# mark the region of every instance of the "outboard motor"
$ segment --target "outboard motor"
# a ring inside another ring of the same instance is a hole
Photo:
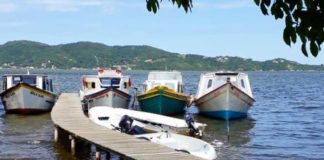
[[[121,119],[119,123],[119,125],[121,132],[125,133],[129,133],[129,132],[132,127],[133,119],[127,115],[124,115]]]
[[[145,133],[144,129],[136,125],[134,126],[132,126],[134,120],[130,117],[128,115],[124,115],[121,119],[119,123],[120,130],[121,132],[126,133],[132,135],[136,135]]]
[[[130,129],[129,134],[134,135],[138,135],[146,133],[145,132],[143,128],[136,125],[134,126]]]
[[[194,136],[200,134],[199,129],[198,129],[194,126],[194,122],[195,123],[193,118],[191,114],[187,112],[185,114],[185,120],[188,126],[189,130],[189,134],[190,136]]]
[[[84,114],[88,116],[88,111],[89,107],[87,106],[89,106],[89,102],[85,99],[84,99],[80,101],[82,102],[81,103],[82,109],[84,113]]]

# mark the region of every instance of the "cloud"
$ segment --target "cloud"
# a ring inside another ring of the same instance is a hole
[[[111,13],[115,11],[119,8],[127,8],[132,7],[130,8],[139,7],[139,3],[141,7],[145,8],[145,1],[144,1],[140,3],[136,2],[132,1],[112,0],[25,0],[25,3],[26,1],[28,5],[31,5],[37,8],[39,8],[44,9],[48,11],[69,12],[76,12],[85,9],[93,8],[98,9],[106,13]]]
[[[26,3],[42,8],[46,9],[44,10],[52,11],[69,12],[73,12],[78,11],[83,8],[90,7],[100,7],[103,5],[104,1],[105,0],[30,0]]]
[[[7,13],[17,11],[19,6],[19,10],[24,10],[22,11],[31,10],[45,11],[54,12],[77,12],[83,10],[94,9],[100,11],[104,13],[114,13],[117,11],[127,9],[141,8],[146,9],[146,1],[117,0],[9,0],[0,0],[0,13]]]
[[[18,27],[25,26],[28,24],[26,22],[18,21],[9,21],[7,22],[0,22],[0,28],[13,28]]]
[[[203,8],[220,9],[230,9],[245,8],[252,7],[254,3],[253,1],[249,0],[243,0],[223,1],[219,0],[221,1],[207,2],[201,2],[203,1],[198,2],[194,2],[194,8]]]
[[[1,3],[0,4],[0,12],[5,13],[10,13],[16,11],[17,7],[14,3],[8,2],[3,2]]]
[[[140,1],[122,0],[18,0],[6,1],[4,2],[0,2],[0,13],[8,13],[13,12],[17,10],[17,6],[21,6],[18,8],[22,8],[31,7],[37,9],[55,12],[75,12],[86,9],[93,8],[98,9],[106,13],[113,13],[118,10],[139,8],[144,9],[146,5],[144,0]],[[211,9],[228,9],[245,8],[253,6],[253,1],[249,0],[230,0],[232,1],[224,0],[216,0],[218,1],[210,0],[198,0],[193,2],[194,8]],[[174,8],[175,6],[168,1],[162,1],[161,8]]]

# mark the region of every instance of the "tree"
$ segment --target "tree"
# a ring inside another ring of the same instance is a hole
[[[309,48],[311,54],[316,57],[321,49],[321,46],[324,40],[324,0],[254,0],[255,4],[259,6],[261,11],[264,15],[268,15],[270,11],[271,15],[273,15],[275,19],[285,19],[285,27],[283,30],[283,36],[284,42],[291,47],[291,43],[296,43],[298,36],[302,43],[301,48],[302,53],[307,57],[309,56],[307,49]],[[193,7],[192,0],[168,0],[179,7],[177,8],[183,8],[186,12],[190,11]],[[159,8],[159,3],[163,0],[146,0],[147,4],[147,9],[155,14]]]

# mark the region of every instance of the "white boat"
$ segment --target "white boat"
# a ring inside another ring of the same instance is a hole
[[[215,149],[211,145],[206,142],[196,138],[186,136],[168,132],[163,130],[157,131],[146,130],[147,123],[142,122],[132,118],[132,117],[122,113],[123,109],[119,109],[108,107],[101,106],[97,106],[89,109],[89,118],[95,123],[106,127],[110,129],[117,130],[133,135],[138,138],[150,141],[173,149],[176,151],[183,152],[205,159],[214,159],[217,157]],[[163,121],[161,119],[161,124]]]
[[[48,76],[42,75],[20,74],[15,74],[11,75],[3,75],[3,92],[0,93],[0,96],[6,113],[30,114],[45,112],[47,112],[51,110],[56,100],[57,96],[53,93],[53,89],[52,80],[47,77]]]
[[[130,93],[131,84],[130,77],[122,75],[121,69],[98,69],[98,75],[86,75],[82,76],[82,89],[80,92],[80,96],[84,103],[84,109],[87,110],[92,107],[97,106],[107,106],[119,108],[128,108],[131,96]]]
[[[119,108],[114,108],[106,106],[97,106],[90,109],[88,113],[89,118],[97,123],[107,127],[112,127],[104,120],[110,117],[111,121],[117,121],[119,122],[122,116],[127,115],[136,121],[137,125],[144,128],[148,131],[158,131],[165,130],[171,132],[180,134],[189,135],[190,128],[188,127],[188,123],[184,120],[176,118],[150,113],[144,112],[125,109]],[[201,137],[205,128],[208,125],[202,123],[194,122],[193,126],[197,131],[195,135],[191,135],[194,136]]]
[[[230,72],[212,72],[210,73],[206,73],[201,75],[197,93],[196,95],[195,102],[196,105],[199,109],[201,114],[211,117],[225,120],[242,118],[246,117],[249,109],[255,101],[253,97],[252,92],[249,81],[248,75],[244,73]]]
[[[151,142],[159,144],[176,150],[176,151],[183,152],[199,157],[204,159],[208,159],[212,160],[217,158],[217,155],[215,150],[213,146],[206,142],[202,140],[195,138],[177,134],[165,132],[160,132],[156,133],[151,133],[147,134],[137,135],[135,137],[151,141]]]

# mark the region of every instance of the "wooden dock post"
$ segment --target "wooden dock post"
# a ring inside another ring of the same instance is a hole
[[[91,144],[91,154],[94,153],[95,153],[95,158],[96,160],[100,160],[100,152],[97,146],[93,144]]]
[[[96,155],[96,160],[100,160],[100,150],[99,152],[97,148],[96,152],[95,157]]]
[[[71,140],[71,151],[72,155],[75,155],[75,138],[71,135],[69,135],[69,139]]]
[[[55,143],[58,142],[58,127],[56,126],[54,126],[54,141]]]

